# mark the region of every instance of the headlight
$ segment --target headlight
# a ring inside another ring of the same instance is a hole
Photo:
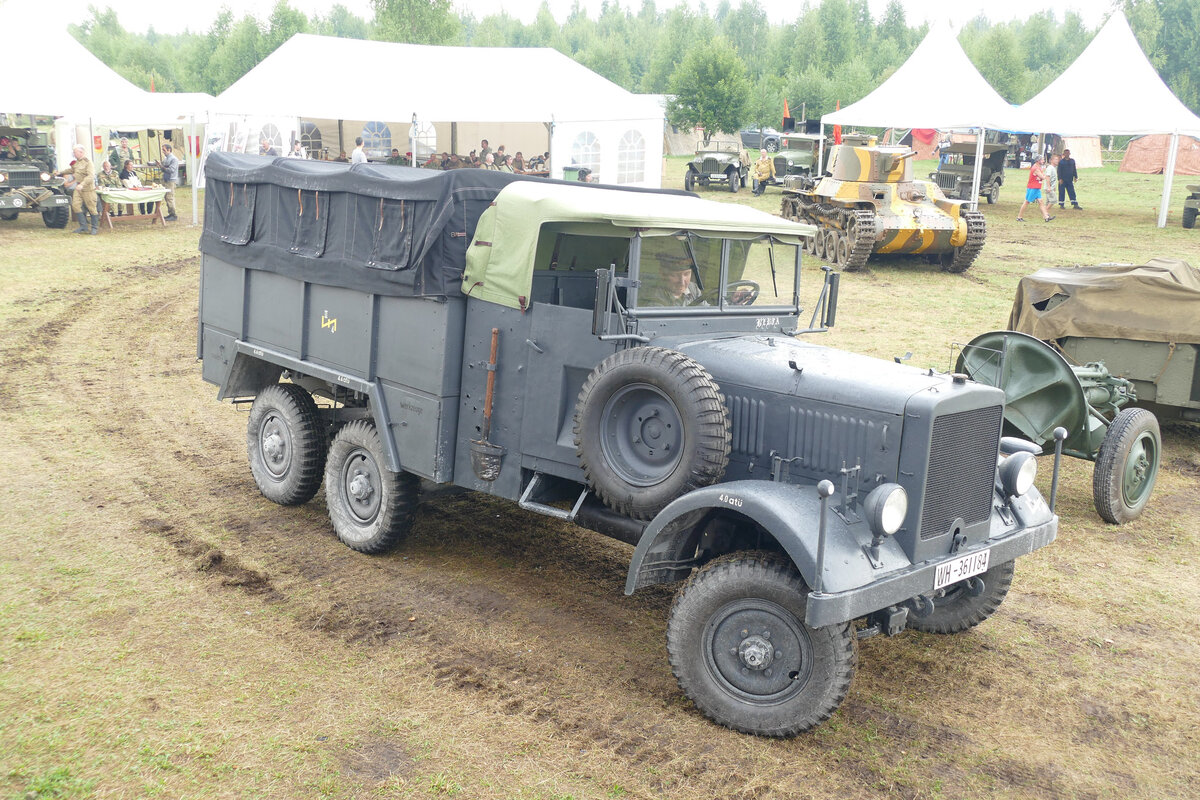
[[[40,174],[40,178],[42,182],[47,182],[51,179],[51,175],[45,171]]]
[[[4,173],[0,173],[0,183],[2,183],[6,181],[7,177],[8,176]]]
[[[1034,455],[1028,452],[1018,452],[1004,459],[1001,463],[999,469],[1002,488],[1007,496],[1022,496],[1032,488],[1037,471],[1037,464]]]
[[[870,528],[875,536],[885,536],[894,534],[903,524],[908,508],[907,494],[903,487],[893,482],[881,485],[869,493],[864,503],[864,508]]]

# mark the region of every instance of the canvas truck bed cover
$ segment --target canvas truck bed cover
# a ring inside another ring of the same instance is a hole
[[[517,182],[560,183],[564,182],[481,169],[429,170],[378,164],[357,164],[215,152],[206,159],[205,217],[200,250],[237,266],[274,272],[305,281],[386,295],[442,297],[459,295],[467,249],[480,217],[504,187]],[[594,192],[649,192],[638,188],[589,186]]]
[[[1009,329],[1029,334],[1045,341],[1069,337],[1116,338],[1159,342],[1200,343],[1200,271],[1181,260],[1155,258],[1142,265],[1101,265],[1043,269],[1024,278],[1019,283],[1008,325]]]

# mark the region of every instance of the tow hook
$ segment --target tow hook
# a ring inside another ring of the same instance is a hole
[[[905,606],[909,609],[914,616],[920,618],[927,618],[932,614],[935,608],[934,600],[926,595],[918,595],[905,602]]]

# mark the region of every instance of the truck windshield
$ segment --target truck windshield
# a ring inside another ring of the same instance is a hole
[[[756,239],[726,239],[688,234],[673,236],[648,237],[642,240],[639,264],[640,287],[637,297],[637,308],[644,309],[689,307],[693,308],[710,307],[716,310],[734,307],[776,307],[797,305],[798,247],[767,237]]]

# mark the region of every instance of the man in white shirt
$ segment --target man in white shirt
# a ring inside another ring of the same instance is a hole
[[[367,163],[368,159],[363,146],[364,142],[363,138],[360,136],[355,139],[356,147],[352,154],[351,159],[351,164]]]

